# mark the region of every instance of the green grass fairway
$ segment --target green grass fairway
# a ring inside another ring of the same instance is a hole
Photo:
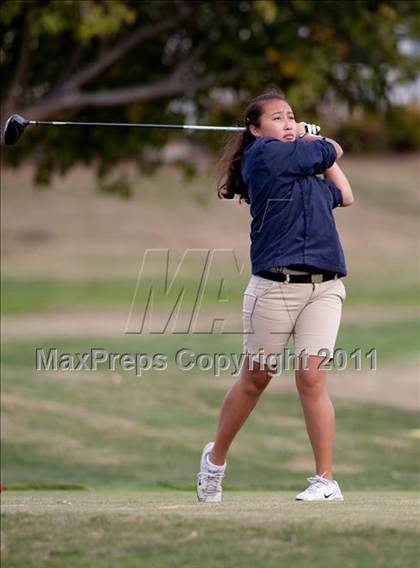
[[[127,568],[414,568],[420,555],[419,512],[420,432],[415,369],[420,334],[418,274],[415,269],[418,159],[402,156],[344,157],[344,170],[353,184],[355,205],[334,212],[346,257],[348,272],[342,322],[335,347],[348,353],[347,369],[339,372],[335,365],[328,375],[336,417],[333,474],[344,494],[345,502],[299,503],[293,498],[307,486],[306,478],[315,473],[313,455],[291,370],[274,379],[229,449],[223,504],[203,504],[196,501],[195,484],[203,444],[213,439],[223,399],[236,378],[232,367],[215,376],[212,370],[177,368],[174,355],[184,347],[195,353],[240,355],[242,348],[242,300],[251,272],[249,262],[249,208],[215,197],[216,171],[212,166],[189,183],[171,167],[162,168],[154,177],[136,177],[133,200],[95,194],[92,170],[79,168],[63,179],[56,178],[50,191],[33,191],[29,167],[2,173],[2,310],[1,459],[2,505],[1,554],[5,568]],[[169,363],[164,371],[150,370],[137,377],[133,371],[99,365],[97,371],[36,370],[35,348],[76,354],[100,347],[110,353],[164,353]],[[137,334],[152,284],[153,326]],[[185,325],[197,313],[215,324],[213,334]],[[175,301],[179,300],[180,327],[173,331]],[[372,371],[367,354],[376,348],[377,370]],[[356,371],[356,349],[361,348],[360,373]],[[130,333],[124,333],[131,306]],[[144,270],[137,290],[136,283],[144,260]]]
[[[216,377],[204,371],[181,371],[171,362],[166,372],[152,371],[137,379],[133,372],[54,372],[33,370],[34,351],[5,343],[3,350],[5,367],[2,378],[2,481],[7,487],[50,488],[72,485],[94,488],[102,486],[131,489],[192,489],[202,445],[213,438],[221,404],[228,388],[236,377]],[[346,490],[399,491],[414,491],[419,488],[418,471],[419,420],[415,411],[337,399],[335,403],[336,417],[335,459],[334,470],[337,478]],[[313,472],[312,454],[297,393],[279,392],[275,382],[294,382],[290,372],[273,380],[232,445],[226,482],[231,490],[297,490]],[[175,340],[160,336],[160,348],[167,353],[172,351]],[[62,351],[83,351],[83,343],[62,342]],[[332,372],[331,381],[346,380],[346,373]],[[143,349],[146,345],[124,345],[132,352]],[[206,349],[213,351],[214,346],[207,337]],[[193,346],[197,354],[203,338]]]
[[[143,278],[136,296],[136,279],[126,280],[82,280],[74,282],[56,279],[22,279],[10,277],[3,277],[1,282],[2,304],[2,314],[7,315],[16,315],[28,313],[49,313],[78,309],[104,309],[121,308],[128,312],[134,298],[137,309],[142,305],[151,287],[155,290],[156,295],[154,299],[157,308],[166,309],[170,314],[170,309],[178,295],[180,289],[184,288],[183,297],[184,310],[192,309],[199,296],[201,308],[215,308],[220,288],[220,276],[212,275],[201,290],[198,281],[181,276],[176,283],[177,291],[170,294],[165,299],[164,286],[164,274],[158,279]],[[381,275],[361,281],[348,278],[344,279],[347,295],[345,306],[415,306],[419,301],[419,291],[415,275],[403,274],[393,278],[392,285]],[[229,310],[240,312],[243,293],[249,281],[249,274],[245,272],[229,284],[229,288],[225,294],[229,304]],[[200,296],[197,295],[200,288]]]
[[[419,504],[414,494],[398,492],[346,492],[344,502],[306,503],[295,502],[293,492],[226,492],[224,502],[220,504],[196,503],[195,492],[121,492],[117,491],[41,492],[7,492],[3,493],[3,535],[2,554],[9,568],[19,566],[70,567],[176,567],[235,568],[239,566],[311,568],[384,567],[396,568],[414,566],[419,553],[419,526],[415,519]]]

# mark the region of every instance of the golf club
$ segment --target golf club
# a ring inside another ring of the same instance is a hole
[[[136,128],[156,128],[177,129],[190,130],[213,131],[224,131],[239,132],[246,129],[242,127],[202,126],[196,125],[154,124],[140,123],[119,123],[97,122],[71,122],[49,121],[27,120],[18,114],[13,114],[8,119],[5,125],[4,134],[4,141],[6,145],[12,145],[16,144],[23,134],[25,128],[29,125],[64,126],[81,126],[86,127],[90,126],[97,127],[113,127]]]

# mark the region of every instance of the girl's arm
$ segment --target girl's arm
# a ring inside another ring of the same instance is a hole
[[[343,150],[341,146],[335,140],[325,137],[318,135],[307,134],[305,128],[305,122],[300,122],[297,126],[297,132],[298,136],[300,135],[304,135],[302,139],[306,141],[313,141],[325,139],[333,145],[336,151],[337,155],[337,160],[343,156]]]
[[[345,175],[337,163],[336,160],[332,166],[324,171],[325,178],[330,179],[341,192],[342,196],[342,207],[351,205],[354,201],[352,190],[349,182]],[[305,123],[302,122],[298,124],[297,132],[298,136],[304,134],[302,139],[309,142],[319,140],[324,138],[335,147],[337,155],[337,160],[342,157],[343,153],[344,153],[341,147],[335,140],[316,135],[306,134]]]
[[[343,207],[353,204],[354,199],[350,183],[338,164],[335,162],[331,167],[325,170],[324,174],[325,178],[331,180],[340,191],[342,195]]]
[[[337,155],[337,160],[341,158],[343,156],[344,152],[342,148],[339,143],[332,139],[323,136],[306,134],[302,139],[306,141],[313,141],[320,140],[324,139],[329,142],[333,145],[336,151]]]

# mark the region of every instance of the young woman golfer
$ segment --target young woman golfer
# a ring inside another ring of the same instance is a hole
[[[201,502],[220,502],[222,498],[222,482],[226,468],[226,456],[231,443],[253,409],[276,369],[268,355],[282,353],[292,334],[297,364],[295,378],[315,461],[316,475],[308,478],[309,486],[295,497],[299,501],[343,500],[342,493],[332,474],[332,463],[335,414],[326,386],[326,371],[318,368],[323,359],[332,357],[346,293],[342,279],[347,273],[344,256],[335,224],[332,209],[351,205],[354,201],[350,184],[336,162],[344,154],[340,145],[333,140],[309,133],[309,124],[296,123],[293,110],[281,94],[275,91],[258,96],[250,102],[245,115],[245,130],[234,148],[227,153],[228,163],[226,180],[218,189],[219,198],[233,199],[236,194],[251,206],[251,254],[252,274],[243,298],[243,347],[247,355],[238,380],[230,389],[223,402],[215,440],[206,444],[202,452],[197,482],[197,497]]]

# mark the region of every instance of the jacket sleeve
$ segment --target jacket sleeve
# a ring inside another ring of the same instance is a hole
[[[332,209],[339,207],[343,205],[342,193],[332,181],[325,179],[324,182],[326,184],[327,188],[330,192],[332,199]]]
[[[327,168],[331,167],[336,160],[337,156],[335,148],[330,142],[321,139],[314,141],[306,142],[303,140],[298,140],[289,142],[282,141],[272,137],[267,137],[263,148],[266,165],[275,176],[282,176],[292,178],[323,173]]]

